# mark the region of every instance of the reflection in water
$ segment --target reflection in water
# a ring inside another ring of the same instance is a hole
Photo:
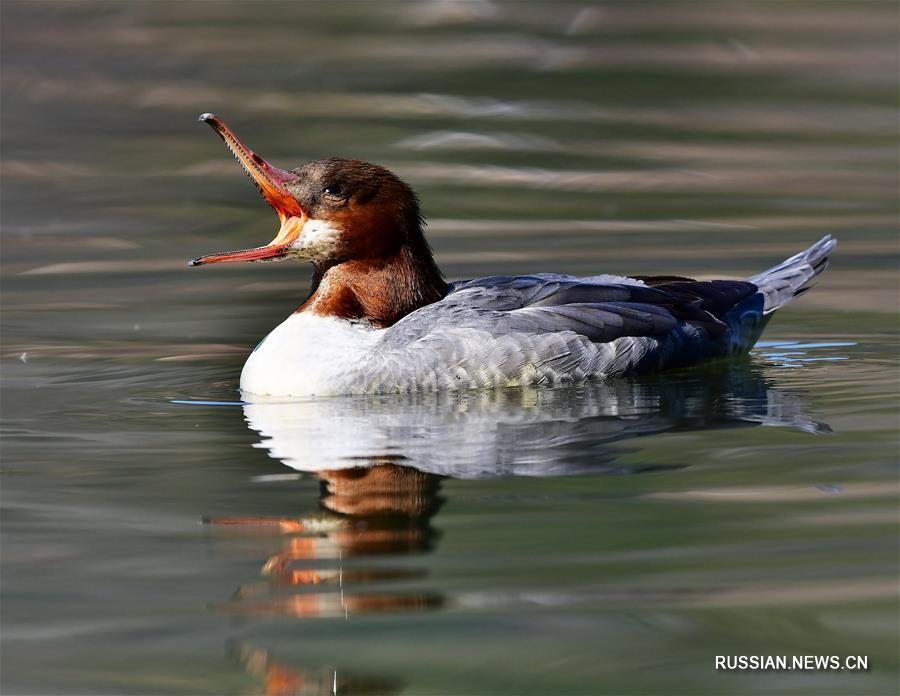
[[[770,387],[758,366],[743,362],[643,378],[613,380],[549,389],[529,388],[343,398],[284,403],[257,402],[243,405],[249,426],[262,436],[259,446],[288,466],[304,472],[365,466],[390,461],[428,473],[467,479],[514,475],[545,476],[621,472],[616,460],[622,449],[610,449],[611,443],[674,430],[763,425],[790,426],[813,432],[828,428],[810,419],[798,395]]]
[[[288,535],[281,550],[265,559],[260,573],[267,580],[240,586],[230,601],[219,606],[223,611],[258,617],[281,617],[297,619],[320,617],[345,617],[363,613],[424,610],[441,606],[444,600],[437,594],[419,591],[358,592],[353,588],[380,583],[400,583],[424,577],[423,571],[405,567],[344,567],[345,560],[383,555],[398,556],[428,552],[438,535],[429,522],[444,500],[438,495],[440,476],[374,458],[368,466],[315,472],[321,483],[321,514],[304,518],[214,518],[206,521],[217,527],[265,529]],[[399,692],[403,684],[395,679],[373,676],[339,674],[336,669],[307,669],[285,666],[261,649],[242,643],[230,643],[229,652],[249,673],[264,679],[264,694],[386,694]]]
[[[241,585],[221,610],[246,616],[291,618],[342,617],[371,612],[419,611],[444,606],[447,600],[433,592],[407,587],[424,578],[426,573],[403,564],[393,567],[377,560],[381,556],[397,559],[430,551],[439,536],[430,522],[441,506],[440,484],[443,477],[476,478],[515,475],[539,476],[644,473],[660,467],[627,467],[616,461],[627,450],[618,443],[662,432],[762,425],[795,427],[810,432],[827,432],[829,427],[810,419],[800,395],[770,386],[758,366],[742,362],[679,373],[550,389],[517,389],[243,404],[249,426],[261,434],[260,446],[289,467],[315,475],[320,482],[320,513],[301,518],[216,518],[207,521],[220,529],[262,529],[286,536],[282,549],[261,563],[262,580]],[[248,671],[265,679],[266,694],[347,693],[391,693],[403,685],[388,678],[338,677],[338,670],[287,668],[256,647],[235,643],[229,650]]]
[[[271,518],[214,518],[207,521],[210,525],[268,528],[288,536],[281,550],[267,558],[262,565],[261,574],[267,581],[239,586],[230,603],[221,606],[226,611],[259,616],[283,616],[303,618],[401,610],[417,610],[440,606],[441,598],[425,593],[356,593],[352,588],[362,584],[398,582],[420,578],[423,572],[411,568],[363,567],[344,567],[344,561],[367,556],[417,554],[429,550],[436,535],[429,522],[443,500],[437,495],[440,477],[398,465],[373,463],[371,467],[316,471],[322,485],[320,500],[323,514],[299,519]]]
[[[331,669],[301,669],[289,667],[276,660],[266,651],[258,649],[239,641],[233,641],[228,644],[228,653],[235,660],[249,673],[263,680],[263,693],[267,696],[289,696],[353,694],[358,695],[383,695],[399,693],[405,685],[401,681],[374,675],[345,675]]]

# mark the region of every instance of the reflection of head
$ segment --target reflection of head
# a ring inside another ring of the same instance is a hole
[[[436,535],[430,524],[430,519],[437,511],[443,501],[438,495],[440,477],[403,466],[385,463],[372,466],[322,471],[316,472],[322,483],[321,503],[324,508],[347,518],[333,538],[345,555],[423,551],[430,547]]]
[[[431,517],[439,506],[439,500],[436,495],[440,484],[440,477],[407,467],[390,464],[377,464],[373,466],[348,469],[326,470],[315,472],[322,482],[323,493],[321,502],[324,507],[336,513],[361,517],[392,516],[410,519]]]

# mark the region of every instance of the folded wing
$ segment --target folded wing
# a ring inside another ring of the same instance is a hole
[[[555,275],[516,276],[498,276],[454,283],[445,299],[410,314],[387,331],[385,340],[395,345],[408,343],[436,331],[465,328],[488,330],[491,334],[576,332],[593,342],[605,342],[628,336],[636,337],[665,335],[684,323],[702,328],[712,335],[718,335],[727,330],[726,315],[734,307],[757,292],[755,284],[744,281],[701,281],[666,278],[654,283],[655,278],[637,279],[603,276],[608,282],[599,282],[594,279]]]
[[[606,376],[690,362],[730,351],[729,311],[757,293],[755,284],[738,281],[696,281],[678,278],[640,280],[610,276],[583,278],[556,275],[501,276],[454,283],[445,299],[418,310],[386,330],[371,359],[383,362],[382,374],[403,385],[406,373],[431,374],[435,387],[446,388],[451,378],[464,387],[509,383],[542,383],[595,376]]]

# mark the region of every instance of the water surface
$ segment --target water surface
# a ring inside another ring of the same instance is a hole
[[[2,3],[2,407],[2,687],[5,693],[893,693],[897,685],[897,11],[894,3],[655,3],[592,5],[561,3],[25,3]],[[543,270],[746,277],[833,232],[841,244],[818,288],[776,316],[750,360],[601,385],[243,405],[236,389],[241,363],[261,336],[304,299],[310,272],[298,264],[187,269],[190,257],[271,239],[276,221],[218,141],[194,119],[205,110],[219,113],[256,150],[281,167],[330,154],[376,160],[397,170],[420,192],[438,260],[449,278]],[[869,655],[868,672],[715,672],[716,655]]]

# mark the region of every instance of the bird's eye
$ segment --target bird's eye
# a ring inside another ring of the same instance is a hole
[[[343,187],[338,184],[331,184],[323,187],[323,193],[328,196],[336,198],[341,198],[345,197],[345,193]]]

